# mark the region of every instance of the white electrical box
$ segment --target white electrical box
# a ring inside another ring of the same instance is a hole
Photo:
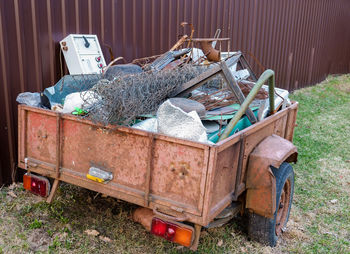
[[[76,74],[97,74],[102,72],[102,68],[106,66],[106,64],[98,39],[96,35],[84,34],[70,34],[60,42],[60,46],[62,51],[69,71],[71,75]]]

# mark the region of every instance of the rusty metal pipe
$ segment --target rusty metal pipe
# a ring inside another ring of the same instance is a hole
[[[209,41],[201,41],[200,44],[202,50],[204,54],[207,58],[210,61],[219,62],[221,58],[220,57],[220,51],[213,48],[212,45],[212,40],[207,40]]]
[[[269,69],[262,74],[242,104],[240,108],[235,115],[230,121],[229,123],[222,134],[219,139],[219,141],[221,141],[225,139],[229,136],[233,129],[246,111],[249,106],[254,99],[257,94],[262,86],[262,85],[268,81],[269,89],[269,91],[270,113],[271,115],[275,113],[274,99],[274,92],[275,82],[274,71]]]
[[[192,42],[193,35],[195,30],[193,25],[190,23],[185,22],[181,22],[180,26],[181,25],[184,29],[185,25],[186,25],[190,26],[191,30],[191,33],[189,38],[188,43],[186,47],[189,48],[190,46],[191,40]]]

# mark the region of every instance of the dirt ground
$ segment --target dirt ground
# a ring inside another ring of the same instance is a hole
[[[299,101],[300,105],[294,141],[299,150],[299,161],[294,167],[296,179],[294,201],[287,229],[279,240],[277,247],[273,248],[262,245],[249,239],[246,232],[246,221],[244,217],[236,218],[222,228],[203,230],[198,253],[350,253],[350,109],[350,75],[330,77],[319,85],[297,91],[291,96],[293,100]],[[0,186],[0,253],[192,253],[188,249],[153,236],[144,230],[142,226],[133,222],[130,214],[136,206],[91,191],[66,184],[61,184],[55,199],[50,206],[43,199],[25,191],[20,182],[7,187]]]

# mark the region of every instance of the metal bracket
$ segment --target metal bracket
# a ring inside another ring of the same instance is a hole
[[[47,203],[51,203],[57,190],[59,184],[59,180],[57,179],[55,179],[52,187],[50,191],[50,193],[47,199],[46,200]]]
[[[189,248],[193,251],[196,251],[198,247],[199,243],[200,235],[202,226],[198,224],[196,224],[194,225],[195,231],[195,238],[191,247]]]
[[[168,219],[181,222],[184,221],[186,221],[188,218],[189,217],[185,214],[184,214],[181,216],[177,216],[177,217],[165,214],[165,213],[159,211],[157,206],[156,205],[153,209],[153,213],[158,216],[161,217],[165,218],[163,219]]]
[[[145,186],[145,191],[144,202],[145,207],[149,207],[150,191],[151,174],[153,167],[154,149],[154,144],[155,138],[154,134],[150,134],[149,139],[151,141],[149,141],[147,167],[146,177]]]
[[[61,128],[62,130],[61,121],[61,113],[57,113],[56,122],[56,178],[59,178],[60,173],[61,161],[61,135],[62,137]]]
[[[237,175],[233,199],[235,202],[240,194],[240,188],[242,173],[243,161],[243,157],[245,149],[245,143],[246,137],[244,133],[243,132],[240,136],[240,150],[239,154],[237,171]]]
[[[48,198],[46,200],[47,203],[51,203],[54,197],[58,187],[59,183],[60,172],[61,164],[61,148],[62,128],[62,124],[61,113],[57,113],[56,124],[56,166],[55,168],[56,172],[55,179]]]

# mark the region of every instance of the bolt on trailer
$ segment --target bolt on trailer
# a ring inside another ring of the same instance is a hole
[[[274,73],[270,70],[265,71],[258,80],[251,82],[254,86],[245,98],[230,68],[243,59],[240,51],[175,89],[171,97],[184,97],[213,77],[221,75],[240,104],[227,122],[226,127],[219,130],[207,143],[194,141],[124,126],[103,125],[81,117],[26,105],[18,105],[19,149],[18,164],[27,171],[24,177],[24,188],[42,196],[51,202],[61,181],[102,193],[140,206],[132,216],[153,234],[195,250],[197,249],[202,228],[223,225],[240,212],[249,214],[248,232],[253,239],[275,246],[287,223],[292,203],[294,186],[294,175],[292,167],[289,163],[297,161],[297,148],[292,144],[298,105],[297,101],[277,108],[274,96]],[[261,117],[263,110],[251,109],[252,102],[261,88],[267,81],[269,89],[268,115]]]

